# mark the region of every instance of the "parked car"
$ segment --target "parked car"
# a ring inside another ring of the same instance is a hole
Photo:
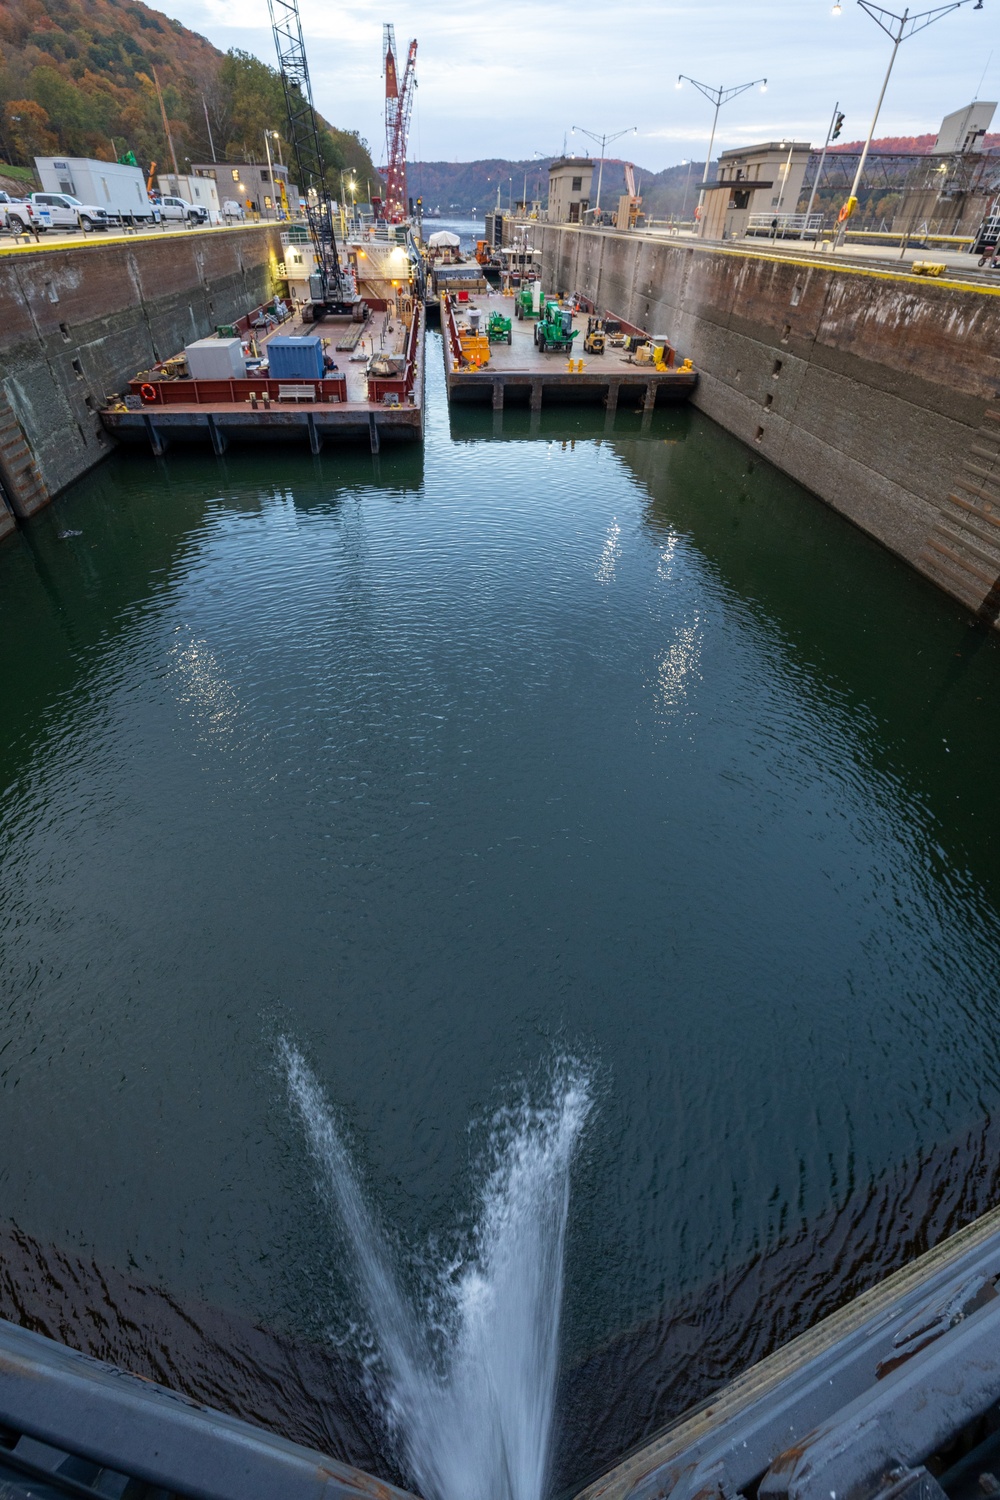
[[[229,199],[223,201],[222,208],[222,212],[226,222],[243,222],[245,219],[245,212],[243,206],[236,200]]]
[[[44,232],[48,227],[48,220],[28,201],[14,198],[5,192],[0,192],[0,226],[15,234],[30,232]]]
[[[209,223],[209,214],[207,208],[201,205],[195,205],[180,197],[163,195],[160,200],[160,207],[161,215],[164,220],[174,220],[187,221],[191,223]]]
[[[97,206],[84,203],[68,193],[50,193],[41,192],[31,194],[30,201],[35,208],[46,213],[50,226],[55,229],[78,228],[87,231],[98,229],[105,230],[119,222],[118,214]]]

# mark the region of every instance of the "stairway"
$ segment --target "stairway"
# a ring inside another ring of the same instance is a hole
[[[0,385],[0,483],[14,514],[20,518],[30,516],[49,501],[50,495],[29,447],[20,424],[10,404],[5,390]]]
[[[916,564],[933,581],[959,599],[988,624],[995,625],[1000,615],[1000,394],[987,403],[980,428],[973,436],[954,488],[942,506],[940,518],[928,535]]]

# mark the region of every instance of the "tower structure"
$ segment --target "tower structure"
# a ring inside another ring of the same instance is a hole
[[[415,70],[417,39],[410,40],[405,66],[400,80],[394,28],[391,23],[385,23],[383,31],[383,74],[385,81],[385,113],[387,180],[384,216],[391,222],[398,222],[406,216],[408,209],[406,177],[406,158],[409,124],[416,81]]]

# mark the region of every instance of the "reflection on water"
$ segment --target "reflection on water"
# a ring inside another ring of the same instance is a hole
[[[0,738],[0,1217],[0,1308],[391,1474],[346,1351],[361,1314],[348,1264],[329,1252],[329,1221],[271,1061],[277,1034],[297,1036],[352,1133],[369,1201],[413,1243],[452,1248],[475,1224],[482,1125],[507,1103],[503,1087],[560,1050],[593,1059],[595,1107],[576,1169],[569,1221],[554,1489],[566,1489],[719,1380],[992,1201],[998,1095],[998,819],[992,761],[1000,714],[998,643],[896,561],[694,412],[585,412],[446,412],[439,349],[431,346],[427,448],[240,454],[123,455],[96,472],[0,553],[5,709]]]

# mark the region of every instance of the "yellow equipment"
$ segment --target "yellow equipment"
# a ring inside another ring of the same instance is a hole
[[[488,338],[485,333],[474,333],[470,330],[459,330],[459,337],[461,352],[465,363],[477,367],[486,366],[490,360],[490,347]]]
[[[603,320],[595,318],[588,318],[588,324],[583,346],[586,353],[596,355],[603,355],[605,349],[606,337]]]

